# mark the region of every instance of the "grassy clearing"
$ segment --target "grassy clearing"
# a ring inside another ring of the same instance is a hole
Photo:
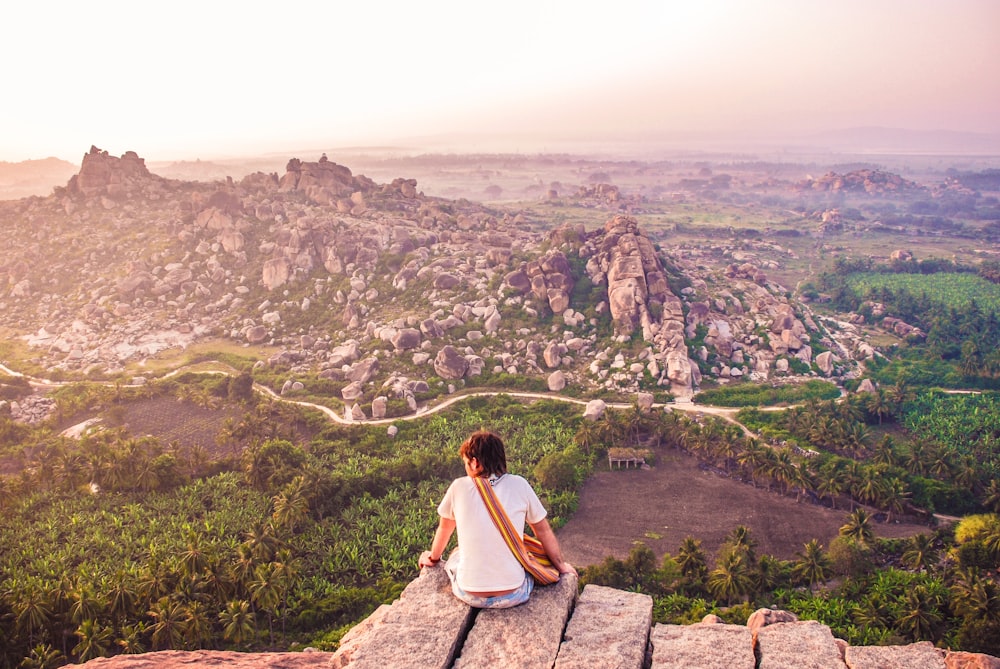
[[[154,356],[139,362],[130,363],[126,368],[130,373],[139,375],[150,374],[163,374],[187,365],[198,365],[200,371],[227,371],[225,366],[213,367],[205,362],[216,358],[245,360],[250,364],[258,360],[264,360],[280,350],[276,347],[256,346],[248,347],[228,339],[210,339],[197,342],[185,348],[169,348]],[[205,365],[206,369],[201,369],[199,365]]]

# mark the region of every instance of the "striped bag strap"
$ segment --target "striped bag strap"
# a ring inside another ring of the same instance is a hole
[[[492,520],[507,545],[526,571],[540,584],[551,584],[559,581],[559,572],[552,564],[545,554],[540,542],[535,538],[525,536],[522,540],[522,535],[513,525],[488,481],[483,477],[476,476],[472,478]],[[539,553],[544,559],[538,558]]]

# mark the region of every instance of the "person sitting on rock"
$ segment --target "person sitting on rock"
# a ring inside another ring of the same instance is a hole
[[[532,487],[524,478],[507,472],[505,447],[500,437],[488,431],[481,430],[474,433],[461,445],[459,453],[463,460],[467,475],[452,482],[438,508],[439,522],[430,550],[422,553],[418,561],[420,567],[434,567],[440,562],[453,532],[457,529],[458,547],[450,556],[445,566],[456,597],[475,608],[507,608],[527,602],[535,583],[504,539],[494,522],[474,480],[478,477],[487,481],[520,537],[526,521],[544,548],[555,569],[561,574],[578,574],[572,566],[564,561],[558,541],[546,518],[547,513]]]

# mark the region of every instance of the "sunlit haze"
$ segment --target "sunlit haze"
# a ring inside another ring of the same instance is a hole
[[[1000,3],[990,0],[846,0],[820,3],[795,0],[688,2],[626,0],[616,3],[526,1],[342,2],[177,1],[173,3],[22,1],[6,9],[0,51],[5,66],[0,160],[14,161],[54,156],[75,161],[94,144],[117,155],[131,149],[153,160],[234,155],[329,146],[449,142],[469,148],[554,149],[571,142],[711,137],[726,141],[782,138],[864,126],[1000,134]]]

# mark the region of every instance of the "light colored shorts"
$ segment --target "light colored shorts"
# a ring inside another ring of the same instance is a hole
[[[460,558],[457,548],[449,558],[445,566],[446,571],[450,579],[453,593],[460,600],[475,608],[488,609],[495,609],[510,608],[527,602],[533,590],[534,580],[529,574],[525,573],[524,581],[517,589],[510,593],[503,595],[488,597],[482,597],[469,594],[458,585],[456,576],[458,562]]]

